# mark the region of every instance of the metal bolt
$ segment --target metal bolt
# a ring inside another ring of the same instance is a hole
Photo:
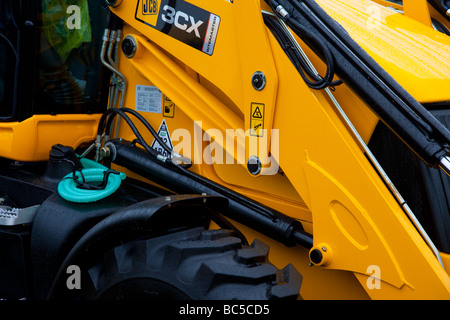
[[[111,154],[111,149],[110,151],[109,147],[105,146],[101,148],[99,152],[99,159],[102,160],[106,158],[109,158]]]
[[[320,264],[322,262],[323,256],[320,250],[316,249],[315,249],[310,252],[310,259],[312,263],[316,264]]]
[[[115,7],[119,6],[122,2],[122,0],[105,0],[106,5],[110,6]]]
[[[127,58],[133,58],[137,50],[137,42],[135,38],[132,35],[128,35],[123,39],[122,44],[122,50],[124,54]]]
[[[252,76],[252,84],[255,90],[260,91],[265,87],[266,83],[266,79],[264,73],[257,71]]]
[[[326,252],[327,250],[328,249],[324,246],[322,246],[321,250],[322,248],[322,251]]]
[[[250,156],[247,162],[247,168],[249,172],[253,175],[258,175],[261,171],[262,165],[260,159],[256,156]]]

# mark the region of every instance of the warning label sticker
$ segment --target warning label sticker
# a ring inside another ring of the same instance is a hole
[[[263,128],[264,130],[264,104],[260,103],[253,103],[251,104],[250,123],[250,135],[252,136],[263,137],[264,133]]]
[[[157,133],[158,135],[170,149],[173,149],[173,146],[167,125],[165,120],[164,118],[159,128]],[[169,157],[170,155],[161,145],[155,138],[151,146],[152,148],[160,153],[164,156]]]
[[[163,95],[163,116],[165,117],[174,118],[175,108],[175,104],[165,95]]]
[[[136,93],[135,106],[135,110],[138,111],[157,113],[161,113],[162,97],[162,93],[157,87],[151,86],[140,85],[136,85]]]

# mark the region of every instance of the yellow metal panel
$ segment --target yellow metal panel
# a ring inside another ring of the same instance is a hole
[[[188,1],[221,17],[220,26],[214,54],[208,55],[177,40],[135,19],[136,2],[128,5],[125,1],[114,11],[127,22],[124,33],[133,35],[138,42],[138,51],[132,59],[120,58],[120,68],[130,84],[125,105],[131,107],[136,105],[133,88],[137,85],[152,85],[157,87],[175,103],[177,108],[174,118],[165,118],[172,137],[175,129],[187,130],[191,136],[200,135],[200,142],[192,141],[187,145],[192,159],[202,159],[204,147],[216,143],[231,154],[238,154],[222,140],[204,141],[204,133],[214,129],[224,137],[228,135],[227,130],[249,129],[256,110],[252,105],[264,105],[264,130],[276,129],[279,133],[278,154],[273,156],[280,169],[274,176],[244,176],[245,167],[194,163],[193,170],[246,195],[302,221],[308,231],[313,233],[315,249],[327,248],[327,263],[308,268],[308,252],[300,248],[282,248],[274,244],[271,255],[277,265],[290,260],[300,272],[311,276],[301,293],[306,297],[320,297],[313,287],[322,285],[331,290],[329,297],[337,297],[345,290],[349,290],[349,296],[365,298],[450,298],[450,279],[357,144],[332,103],[323,91],[313,91],[307,86],[273,37],[265,28],[261,17],[259,1],[194,1]],[[449,100],[448,84],[450,72],[449,39],[414,20],[380,7],[380,19],[373,20],[366,7],[367,1],[334,1],[320,0],[320,4],[347,29],[357,42],[415,97],[422,102]],[[377,121],[375,117],[349,88],[339,86],[334,94],[367,142]],[[255,71],[264,71],[268,86],[259,92],[252,87],[251,76]],[[380,267],[381,288],[375,290],[367,285],[372,266]],[[143,112],[152,125],[157,128],[163,119],[162,114]],[[120,135],[127,139],[133,138],[131,131],[121,124]],[[331,286],[317,275],[329,270]],[[367,21],[380,23],[377,30],[368,29]],[[316,56],[308,50],[314,65],[321,65]],[[200,120],[203,128],[195,128],[194,123]],[[241,148],[247,148],[246,143],[238,142]]]
[[[427,0],[403,0],[403,6],[404,14],[409,17],[431,28],[432,27],[430,13],[428,8],[428,4]]]
[[[450,93],[448,89],[448,82],[450,78],[450,37],[428,27],[421,23],[401,14],[388,9],[369,0],[321,0],[317,1],[328,14],[342,25],[356,42],[364,49],[398,82],[414,97],[420,102],[437,102],[450,100]]]
[[[82,143],[94,139],[97,131],[98,121],[101,115],[97,114],[90,115],[82,114],[74,115],[35,115],[28,119],[22,122],[4,123],[0,123],[0,156],[6,158],[21,161],[43,161],[48,159],[49,153],[51,146],[58,143],[76,148]]]

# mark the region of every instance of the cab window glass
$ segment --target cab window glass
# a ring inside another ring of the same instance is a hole
[[[16,58],[17,54],[15,40],[14,23],[9,3],[5,1],[1,1],[0,4],[0,118],[7,118],[12,116],[14,107],[13,103],[14,91]]]
[[[101,92],[107,92],[102,85],[104,74],[100,59],[100,50],[102,33],[106,24],[106,10],[100,5],[98,1],[90,0],[42,0],[41,4],[39,24],[40,32],[40,46],[38,56],[38,76],[36,104],[34,113],[48,113],[52,114],[69,113],[92,113],[101,112],[105,100]]]

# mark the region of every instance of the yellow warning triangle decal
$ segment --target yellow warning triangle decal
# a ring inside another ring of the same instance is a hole
[[[262,115],[258,106],[257,106],[252,116],[254,118],[262,118]]]

